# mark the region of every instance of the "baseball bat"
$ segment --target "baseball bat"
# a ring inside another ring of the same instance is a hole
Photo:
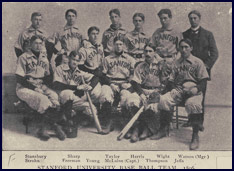
[[[138,118],[143,111],[144,110],[144,106],[142,106],[138,111],[127,124],[119,134],[117,138],[117,140],[122,140],[125,135],[129,130]]]
[[[94,118],[95,123],[98,133],[101,133],[102,131],[102,130],[98,117],[94,111],[92,102],[89,94],[88,91],[85,91],[85,93],[87,97],[89,104],[89,105],[91,109],[92,114]],[[85,82],[83,76],[81,77],[82,79],[83,84],[85,84]]]

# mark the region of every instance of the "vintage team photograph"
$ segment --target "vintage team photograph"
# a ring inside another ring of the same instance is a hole
[[[4,2],[2,8],[2,150],[69,150],[108,150],[135,151],[232,151],[232,3],[224,2],[215,3],[197,2],[182,3],[178,2],[88,2]]]

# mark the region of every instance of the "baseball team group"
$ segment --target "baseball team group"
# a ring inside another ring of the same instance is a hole
[[[192,137],[189,149],[194,150],[199,149],[199,131],[203,131],[204,113],[204,105],[207,82],[211,77],[211,70],[218,57],[218,51],[213,33],[200,26],[201,14],[198,10],[191,11],[188,16],[191,26],[187,31],[181,32],[173,26],[171,9],[161,9],[157,14],[162,25],[149,38],[143,30],[145,18],[144,13],[135,13],[132,18],[133,23],[135,27],[133,31],[127,31],[121,24],[121,15],[119,9],[110,9],[109,14],[111,25],[103,34],[101,43],[99,40],[100,30],[97,25],[87,29],[88,40],[81,34],[76,22],[78,13],[75,9],[68,9],[65,13],[66,24],[63,29],[49,36],[41,29],[42,14],[38,12],[31,13],[31,26],[20,33],[15,45],[15,52],[17,57],[16,78],[17,82],[16,93],[19,99],[25,103],[41,117],[37,135],[42,140],[47,141],[50,137],[48,127],[52,128],[59,140],[77,137],[77,131],[79,123],[86,118],[94,120],[99,133],[105,135],[114,130],[116,125],[116,117],[121,118],[123,128],[127,123],[132,122],[124,134],[124,138],[129,139],[133,143],[145,139],[158,140],[168,135],[173,114],[174,106],[183,104],[189,117],[187,125],[192,127]],[[140,115],[133,120],[134,115],[140,111]]]

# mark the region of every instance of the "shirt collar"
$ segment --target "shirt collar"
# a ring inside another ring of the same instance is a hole
[[[138,35],[136,34],[141,34],[145,36],[146,35],[143,30],[139,32],[134,29],[132,32],[132,34]]]
[[[161,30],[168,31],[172,31],[173,29],[172,25],[170,28],[165,28],[161,27]]]
[[[94,45],[88,40],[86,40],[85,38],[84,43],[86,43],[86,47],[89,48],[95,48],[93,49],[99,48],[102,46],[100,45],[102,44],[98,43]]]
[[[41,28],[36,29],[31,25],[28,29],[30,32],[37,31],[41,33],[43,33],[43,30],[42,32]]]
[[[163,60],[161,59],[160,59],[156,56],[155,56],[152,62],[153,63],[148,64],[145,60],[145,63],[148,65],[153,65],[151,66],[158,65],[159,62]]]
[[[39,53],[39,57],[37,58],[34,53],[30,50],[29,52],[28,50],[26,57],[29,58],[33,57],[34,59],[38,59],[42,57],[44,57],[44,53],[42,52]]]
[[[191,54],[189,57],[184,60],[183,56],[182,58],[181,56],[178,60],[179,63],[183,63],[181,62],[186,61],[192,64],[193,60],[192,62]]]
[[[71,26],[70,26],[66,24],[64,28],[64,30],[72,29],[73,28],[78,30],[78,26],[76,24]]]
[[[195,27],[197,28],[192,28],[191,26],[191,30],[195,32],[199,30],[200,28],[200,26]]]

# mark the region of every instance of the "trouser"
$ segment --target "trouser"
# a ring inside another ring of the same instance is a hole
[[[169,92],[165,94],[160,97],[160,101],[158,105],[159,110],[172,111],[174,106],[180,104],[185,96],[184,92],[180,91],[176,89],[174,89]],[[197,95],[191,96],[187,98],[186,97],[185,104],[185,109],[189,115],[192,114],[198,114],[203,113],[203,104],[202,106],[203,100],[203,93],[201,92],[200,91]]]
[[[45,113],[46,110],[51,107],[51,108],[55,108],[58,106],[54,105],[54,101],[59,102],[57,93],[50,89],[49,89],[48,93],[44,94],[40,93],[30,89],[22,87],[22,86],[18,84],[16,89],[16,93],[18,97],[29,105],[29,107],[41,114]],[[59,105],[59,103],[55,103],[58,105]]]
[[[85,94],[81,97],[76,96],[74,93],[76,91],[70,90],[64,90],[59,93],[59,95],[61,104],[64,104],[69,101],[73,101],[72,109],[74,109],[76,111],[81,111],[85,114],[90,116],[93,117],[91,110],[90,105],[88,101],[87,96]],[[97,84],[93,90],[91,91],[90,95],[91,101],[92,99],[92,108],[93,108],[95,113],[97,114],[97,112],[96,108],[93,104],[99,101],[99,98],[101,94],[102,90],[101,90],[102,88],[100,84]]]

